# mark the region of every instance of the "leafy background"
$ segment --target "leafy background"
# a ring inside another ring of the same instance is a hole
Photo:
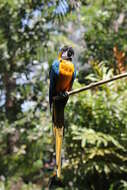
[[[51,116],[49,110],[48,100],[49,70],[53,60],[57,57],[57,53],[60,47],[67,44],[73,46],[75,50],[75,61],[77,69],[77,78],[74,84],[74,89],[83,86],[92,82],[111,77],[115,74],[119,74],[121,71],[118,61],[114,55],[113,49],[116,45],[119,52],[123,52],[126,56],[127,46],[126,40],[127,34],[127,1],[113,0],[96,0],[74,1],[61,0],[50,1],[40,0],[36,1],[32,0],[1,0],[0,3],[0,130],[0,190],[31,190],[35,189],[37,190],[48,189],[48,181],[53,172],[55,164],[54,140],[52,130]],[[96,190],[127,190],[127,102],[126,98],[127,94],[127,79],[121,79],[121,80],[87,91],[71,97],[66,108],[66,126],[63,146],[62,163],[62,178],[65,184],[65,189]],[[126,57],[122,63],[122,67],[126,70]]]

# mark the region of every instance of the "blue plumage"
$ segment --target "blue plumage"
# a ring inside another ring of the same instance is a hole
[[[69,96],[68,98],[68,93],[66,93],[66,92],[71,90],[74,80],[76,76],[76,71],[75,66],[72,62],[72,59],[74,55],[74,51],[72,47],[64,46],[65,47],[61,48],[58,54],[58,59],[54,61],[51,67],[50,74],[49,72],[50,80],[49,95],[50,111],[53,102],[52,117],[52,119],[54,134],[56,138],[56,157],[57,173],[57,177],[60,178],[61,172],[61,151],[62,141],[64,130],[65,125],[64,120],[64,109],[67,103]],[[53,100],[53,96],[57,96],[58,94],[62,96],[64,98],[57,100],[58,99]]]
[[[51,68],[49,76],[50,77],[50,81],[49,94],[49,98],[50,110],[51,108],[52,102],[52,98],[56,93],[55,89],[56,83],[56,81],[59,75],[59,64],[60,64],[58,60],[55,60],[52,65]]]
[[[53,100],[53,96],[55,96],[59,93],[61,92],[64,93],[66,91],[71,90],[71,88],[73,84],[74,80],[76,77],[76,68],[74,64],[72,63],[72,59],[74,55],[74,51],[72,47],[66,46],[65,46],[59,50],[58,55],[58,59],[55,60],[52,65],[50,71],[49,75],[50,79],[49,95],[49,99],[50,109],[51,111],[51,108]],[[68,72],[70,72],[73,71],[72,75]],[[68,61],[68,65],[67,67],[67,63]],[[62,70],[63,68],[63,72]],[[68,77],[69,75],[69,79]]]
[[[56,94],[56,90],[55,86],[56,88],[56,83],[59,76],[59,68],[60,62],[57,60],[55,60],[52,65],[51,68],[49,76],[50,77],[50,81],[49,94],[49,100],[50,108],[51,110],[52,101],[52,97],[58,94]],[[75,68],[74,73],[72,79],[72,86],[73,84],[73,83],[76,77],[76,70]]]
[[[76,77],[76,68],[74,63],[74,72],[72,80],[72,86],[73,84],[73,83]]]

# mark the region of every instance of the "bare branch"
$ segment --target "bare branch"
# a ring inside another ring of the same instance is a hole
[[[127,77],[127,73],[125,73],[117,75],[110,79],[102,80],[98,82],[92,83],[88,85],[78,89],[73,90],[69,92],[68,93],[69,96],[80,93],[81,92],[88,90],[101,85],[114,81],[119,79]],[[58,100],[64,98],[60,96],[56,96],[55,95],[54,100]]]

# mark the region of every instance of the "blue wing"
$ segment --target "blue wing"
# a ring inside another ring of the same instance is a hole
[[[73,84],[73,83],[76,77],[76,68],[74,64],[74,72],[72,80],[72,86]]]
[[[52,97],[56,95],[56,88],[55,90],[56,86],[56,81],[59,75],[59,61],[57,60],[55,60],[52,65],[50,71],[49,75],[50,79],[49,95],[49,100],[50,108],[51,110],[52,101]]]

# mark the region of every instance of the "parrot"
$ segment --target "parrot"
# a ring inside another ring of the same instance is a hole
[[[68,46],[61,47],[58,53],[58,58],[55,60],[54,61],[51,67],[49,74],[50,81],[49,90],[49,99],[50,109],[52,113],[53,132],[55,137],[56,157],[56,175],[59,180],[61,176],[61,153],[62,143],[64,131],[64,109],[67,103],[69,97],[68,94],[68,90],[69,92],[72,88],[73,83],[76,77],[76,69],[75,65],[72,61],[72,60],[74,56],[74,50],[72,47]],[[61,96],[61,98],[57,100],[58,99],[54,99],[55,96]]]

